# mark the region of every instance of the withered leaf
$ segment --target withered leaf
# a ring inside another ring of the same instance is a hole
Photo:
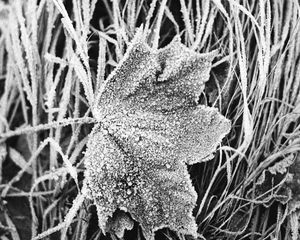
[[[89,197],[94,200],[98,213],[99,225],[103,232],[111,228],[107,226],[115,211],[119,209],[129,213],[133,219],[139,222],[147,239],[153,239],[156,230],[167,227],[181,233],[197,236],[197,226],[192,213],[196,203],[197,195],[192,185],[186,165],[211,159],[217,145],[230,130],[230,122],[215,109],[197,104],[197,99],[209,77],[211,63],[216,53],[199,54],[190,50],[181,43],[178,36],[167,47],[157,50],[152,49],[141,39],[135,38],[118,67],[107,79],[93,113],[99,122],[94,128],[91,134],[86,153],[86,162],[85,183]]]

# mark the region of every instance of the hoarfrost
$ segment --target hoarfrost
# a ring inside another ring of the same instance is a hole
[[[230,122],[215,109],[197,104],[197,98],[204,88],[204,84],[208,79],[215,52],[204,54],[199,54],[190,50],[181,43],[177,36],[169,45],[164,48],[157,50],[152,49],[139,38],[135,38],[120,64],[105,82],[105,86],[101,88],[98,100],[93,110],[94,115],[99,122],[94,128],[91,134],[86,154],[86,162],[85,183],[90,197],[96,204],[100,228],[104,233],[112,229],[119,236],[123,235],[125,229],[131,229],[128,224],[117,229],[120,224],[119,220],[112,221],[114,212],[119,209],[129,213],[133,219],[139,222],[147,239],[153,239],[156,230],[166,227],[181,233],[197,236],[197,226],[192,212],[197,200],[197,195],[193,187],[187,170],[186,165],[211,159],[217,145],[230,130]]]

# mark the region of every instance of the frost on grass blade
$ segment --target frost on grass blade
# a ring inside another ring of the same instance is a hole
[[[100,228],[105,232],[113,230],[118,236],[122,236],[125,229],[130,229],[129,219],[124,225],[124,218],[112,215],[117,211],[121,210],[130,214],[133,219],[139,222],[147,239],[154,239],[154,231],[166,227],[181,233],[197,236],[197,226],[192,213],[196,203],[197,195],[193,187],[185,164],[192,164],[210,159],[217,145],[230,130],[230,122],[215,109],[197,104],[197,99],[209,77],[211,62],[216,53],[201,54],[195,53],[180,43],[179,38],[175,38],[168,46],[159,50],[152,49],[141,40],[135,39],[120,64],[107,80],[93,112],[99,123],[91,133],[86,154],[85,184],[87,188],[87,194],[96,204]]]

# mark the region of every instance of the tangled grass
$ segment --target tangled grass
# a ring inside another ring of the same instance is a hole
[[[300,31],[299,26],[300,6],[297,0],[261,0],[257,1],[243,0],[181,1],[169,0],[136,1],[56,0],[15,0],[8,3],[0,2],[0,171],[1,191],[0,234],[3,239],[29,239],[45,231],[50,239],[57,239],[61,236],[55,227],[64,225],[68,239],[117,239],[115,235],[103,236],[97,225],[95,207],[87,200],[77,213],[73,211],[78,201],[73,202],[82,187],[84,167],[84,152],[94,121],[91,112],[98,92],[107,77],[121,60],[138,27],[142,24],[147,34],[147,43],[154,48],[166,46],[178,33],[183,43],[192,50],[203,53],[218,49],[219,57],[214,61],[210,78],[200,99],[201,104],[216,107],[232,122],[232,129],[219,148],[213,160],[191,166],[189,170],[198,198],[194,213],[198,226],[198,232],[204,239],[299,239],[299,225],[300,131]],[[157,232],[156,239],[189,239],[165,229]],[[134,229],[125,234],[125,239],[143,239],[136,223]]]

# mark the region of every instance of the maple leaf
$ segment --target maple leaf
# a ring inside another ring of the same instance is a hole
[[[167,227],[181,233],[197,236],[197,226],[192,212],[197,200],[197,195],[192,185],[186,165],[211,159],[217,146],[230,129],[230,122],[215,109],[197,104],[198,95],[203,91],[205,82],[208,80],[212,61],[217,53],[200,54],[190,50],[180,42],[178,36],[166,47],[158,50],[152,49],[140,38],[136,36],[118,67],[110,75],[100,90],[99,97],[94,108],[93,114],[99,122],[94,128],[91,134],[86,153],[86,159],[85,184],[88,196],[93,200],[97,208],[99,226],[104,233],[113,226],[118,226],[119,222],[111,223],[112,217],[117,208],[130,214],[132,218],[140,223],[146,239],[153,239],[155,230]],[[130,229],[131,225],[127,224],[117,231],[118,235],[122,235],[125,229]]]

